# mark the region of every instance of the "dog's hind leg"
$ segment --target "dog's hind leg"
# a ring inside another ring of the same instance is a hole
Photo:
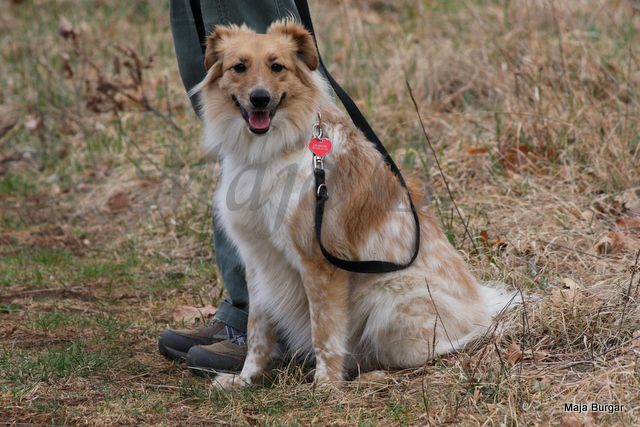
[[[361,328],[362,332],[356,352],[362,354],[361,363],[366,366],[375,366],[387,369],[419,367],[437,355],[457,350],[474,337],[490,324],[490,318],[481,300],[467,295],[458,295],[442,284],[435,283],[433,287],[428,286],[423,277],[397,276],[370,286],[376,291],[369,290],[365,295],[366,288],[360,288],[354,298],[358,300],[358,312],[365,314],[366,322]]]

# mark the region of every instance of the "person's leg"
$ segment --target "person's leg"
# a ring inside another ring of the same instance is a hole
[[[167,357],[173,359],[184,359],[188,356],[187,365],[192,366],[224,370],[235,370],[241,368],[246,350],[244,339],[248,314],[248,296],[244,274],[244,266],[234,247],[218,224],[214,215],[213,221],[214,235],[214,249],[218,268],[229,297],[219,304],[215,323],[196,330],[166,330],[159,339],[160,352]],[[260,32],[265,32],[272,21],[289,16],[300,19],[293,0],[219,0],[215,1],[200,1],[200,11],[208,35],[216,25],[233,24],[245,24]],[[187,91],[201,81],[206,73],[201,43],[198,35],[190,0],[170,0],[170,15],[171,27],[181,78]],[[199,114],[196,94],[191,99],[194,110]]]
[[[264,32],[273,21],[288,16],[292,16],[299,19],[293,0],[220,0],[216,1],[200,1],[202,18],[208,35],[216,25],[237,24],[245,24],[259,32]],[[244,268],[237,252],[222,228],[218,226],[215,214],[213,219],[214,233],[214,245],[217,264],[229,297],[220,304],[216,318],[238,330],[246,331],[248,311],[248,297],[244,272]],[[198,36],[189,0],[171,0],[171,26],[182,79],[187,92],[203,79],[206,73],[201,45],[196,41]],[[191,99],[192,105],[197,106],[197,93]]]
[[[244,334],[246,330],[248,302],[243,265],[235,250],[216,222],[214,214],[213,224],[214,232],[214,248],[218,269],[221,273],[223,283],[229,294],[229,298],[220,303],[215,322],[196,329],[167,329],[160,335],[158,343],[160,353],[171,360],[186,360],[189,349],[199,345],[210,345],[227,340],[238,334]],[[206,73],[202,49],[189,0],[170,0],[170,24],[181,78],[187,91],[203,79]],[[244,356],[242,348],[238,348],[237,356],[231,365],[241,365]],[[208,19],[219,22],[223,17],[210,14]],[[198,115],[197,99],[191,98],[194,110]]]
[[[245,272],[244,267],[235,247],[219,224],[214,213],[213,221],[215,258],[224,286],[228,293],[228,298],[222,301],[218,306],[215,318],[219,321],[234,328],[239,331],[246,332],[247,326],[249,303],[248,293],[246,285]]]

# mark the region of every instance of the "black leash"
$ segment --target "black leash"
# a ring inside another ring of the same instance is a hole
[[[410,195],[409,200],[411,210],[416,226],[414,251],[410,260],[404,264],[376,260],[364,261],[352,261],[339,258],[331,254],[323,245],[321,239],[321,231],[325,204],[328,199],[328,190],[325,184],[325,172],[321,162],[314,161],[314,170],[316,190],[315,233],[322,253],[329,262],[337,267],[351,272],[362,273],[386,273],[401,270],[410,266],[417,257],[420,246],[420,228],[418,215]],[[331,75],[325,66],[318,50],[320,66],[333,89],[345,107],[353,122],[364,134],[382,156],[384,161],[398,179],[403,188],[407,189],[406,183],[399,169],[367,121],[354,102]],[[294,0],[300,16],[302,23],[313,36],[317,49],[317,43],[308,5],[307,0]]]
[[[420,225],[418,215],[410,195],[408,194],[411,212],[416,225],[415,236],[415,245],[413,255],[407,263],[401,264],[379,260],[357,261],[347,260],[339,258],[330,253],[323,245],[321,239],[321,234],[325,203],[328,199],[328,191],[325,181],[325,172],[321,158],[314,157],[314,173],[316,190],[315,233],[322,253],[329,262],[340,269],[357,273],[386,273],[401,270],[410,266],[417,257],[420,247]],[[382,156],[384,161],[399,181],[402,187],[408,191],[405,181],[399,169],[367,121],[354,102],[331,75],[325,66],[318,49],[318,54],[320,66],[336,94],[343,104],[353,122],[364,134]],[[191,7],[198,35],[202,43],[203,53],[206,48],[206,35],[199,0],[190,0]],[[294,0],[300,16],[302,23],[312,35],[317,48],[317,42],[314,31],[309,8],[306,0]]]
[[[206,51],[207,41],[207,36],[206,32],[200,4],[200,0],[189,0],[189,3],[193,17],[196,28],[197,35],[200,41],[200,45],[203,55],[204,55]]]

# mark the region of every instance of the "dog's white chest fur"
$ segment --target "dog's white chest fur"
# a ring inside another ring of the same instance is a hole
[[[299,205],[302,194],[309,191],[312,177],[311,154],[305,150],[298,150],[286,158],[258,164],[248,165],[236,161],[232,158],[223,159],[221,179],[215,198],[215,203],[224,225],[237,239],[233,239],[238,245],[255,240],[269,241],[275,248],[285,253],[291,262],[295,260],[295,254],[288,231],[287,225],[293,211]],[[259,140],[253,143],[263,143]]]
[[[279,325],[279,332],[289,343],[293,349],[312,354],[311,334],[307,300],[300,274],[300,260],[289,232],[289,226],[292,214],[299,205],[302,197],[310,191],[313,177],[310,152],[304,148],[290,153],[287,157],[252,165],[246,165],[232,157],[223,159],[221,177],[214,201],[219,217],[227,233],[236,246],[245,264],[248,285],[251,298],[250,307],[259,306]],[[269,138],[259,138],[255,143],[269,143]]]

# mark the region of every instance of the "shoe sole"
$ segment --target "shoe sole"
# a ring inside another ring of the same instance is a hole
[[[220,369],[205,368],[193,366],[187,366],[187,369],[195,376],[203,378],[211,378],[216,376],[219,374],[234,374],[238,375],[241,371],[237,371]]]
[[[186,360],[187,353],[176,350],[159,344],[159,351],[161,355],[170,360],[184,363]]]
[[[238,374],[242,369],[244,362],[244,358],[241,360],[236,360],[223,353],[214,352],[204,349],[200,346],[196,346],[189,350],[186,363],[188,368],[194,375],[202,377],[209,377],[224,373]]]

